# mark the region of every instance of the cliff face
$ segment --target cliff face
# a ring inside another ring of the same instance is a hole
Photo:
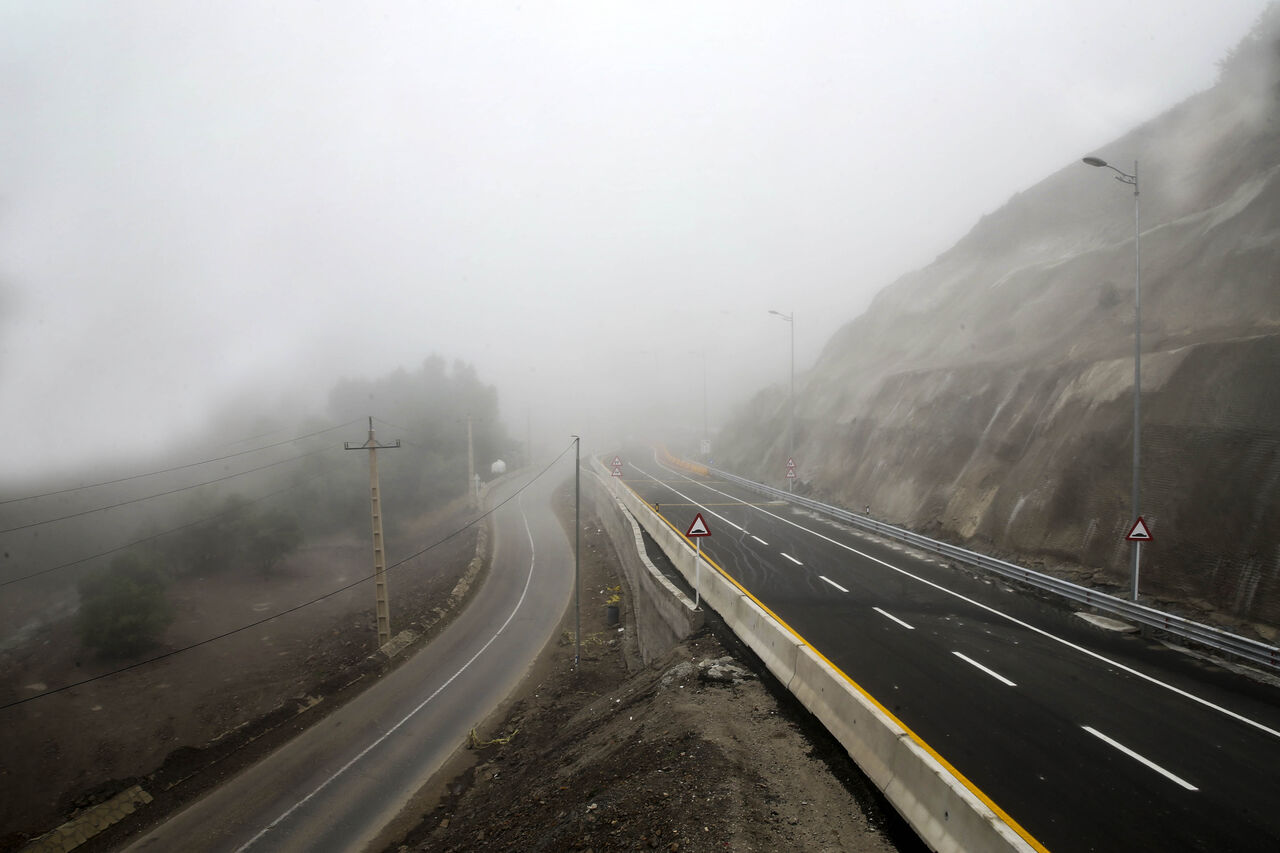
[[[871,506],[875,516],[1021,560],[1066,568],[1104,585],[1128,588],[1129,545],[1123,539],[1131,523],[1134,236],[1132,188],[1076,161],[981,220],[970,233],[931,265],[903,277],[879,294],[866,313],[838,331],[797,386],[796,453],[804,489],[846,506]],[[1237,50],[1217,85],[1095,153],[1128,172],[1140,160],[1143,354],[1142,510],[1157,540],[1143,549],[1143,597],[1173,600],[1256,623],[1269,636],[1280,623],[1280,84],[1280,30],[1274,8],[1268,24]],[[722,432],[717,455],[726,466],[778,482],[786,457],[786,397],[760,395]]]

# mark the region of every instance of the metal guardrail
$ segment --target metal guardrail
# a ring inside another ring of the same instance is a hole
[[[1274,670],[1280,670],[1280,648],[1134,602],[1123,599],[985,555],[943,542],[849,511],[750,480],[710,466],[709,473],[770,497],[779,498],[925,550],[1047,591],[1092,608],[1170,633]]]

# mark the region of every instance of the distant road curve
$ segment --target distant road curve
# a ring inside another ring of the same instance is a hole
[[[567,606],[572,586],[572,561],[568,541],[550,506],[558,476],[553,470],[496,512],[494,553],[489,577],[457,619],[436,639],[357,698],[124,848],[130,851],[354,851],[365,850],[461,744],[472,727],[493,711],[521,680],[537,654],[551,638]],[[526,476],[497,488],[491,500],[496,504],[530,481]]]

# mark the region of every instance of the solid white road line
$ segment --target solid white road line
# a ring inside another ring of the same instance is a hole
[[[960,600],[982,609],[1037,634],[1201,705],[1252,727],[1276,738],[1280,738],[1280,731],[1194,694],[1092,650],[1081,646],[984,603],[968,597],[892,564],[861,551],[851,546],[755,505],[743,502],[743,506],[749,506],[764,514],[818,537],[837,546]],[[707,485],[699,484],[735,501],[741,499]],[[673,472],[691,482],[698,482],[678,472]]]
[[[1017,685],[1010,680],[989,668],[958,651],[952,651],[953,654],[976,668],[1008,686],[1013,687]]]
[[[1084,730],[1097,737],[1123,753],[1152,769],[1186,789],[1192,791],[1198,791],[1198,788],[1139,754],[1128,748],[1104,734],[1089,726],[1083,726]]]
[[[829,584],[838,590],[843,593],[848,593],[848,590],[837,583],[828,578],[824,576],[819,576],[821,580],[822,580]]]
[[[784,552],[781,552],[781,555],[791,561],[797,565],[803,565],[803,563],[794,557]]]
[[[753,534],[751,537],[761,544],[767,546],[769,543],[757,536]]]
[[[893,615],[878,607],[873,607],[874,610],[889,619],[909,630],[914,630],[914,627],[901,619]]]
[[[529,590],[536,562],[536,553],[533,536],[523,508],[523,495],[516,499],[531,547],[531,559],[523,591],[514,608],[500,627],[468,661],[423,701],[303,798],[292,806],[237,849],[236,853],[243,853],[289,817],[299,808],[311,800],[325,788],[398,730],[459,677],[488,649],[507,628],[521,608]]]

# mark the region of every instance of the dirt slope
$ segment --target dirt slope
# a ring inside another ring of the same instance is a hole
[[[924,851],[924,847],[850,761],[843,749],[774,679],[717,619],[648,668],[641,665],[633,633],[605,624],[605,604],[620,583],[616,554],[601,525],[587,518],[583,539],[583,658],[575,670],[572,609],[566,616],[561,644],[544,652],[535,674],[506,713],[476,734],[481,745],[463,757],[471,765],[454,777],[436,782],[443,798],[405,837],[386,851],[622,851]]]

